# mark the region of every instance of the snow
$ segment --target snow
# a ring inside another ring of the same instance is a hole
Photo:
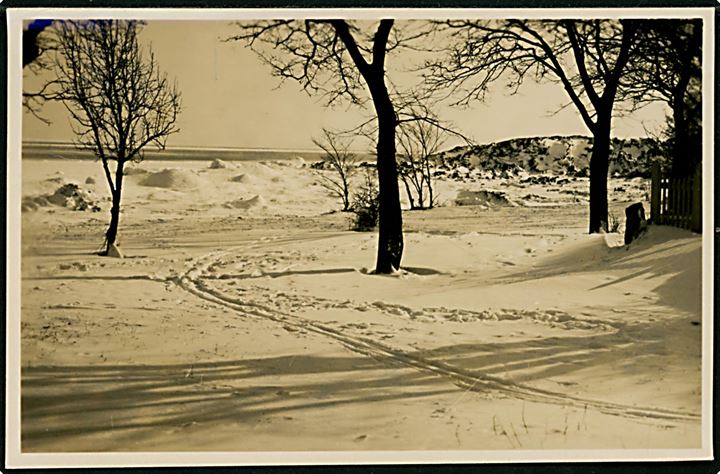
[[[248,209],[256,207],[267,207],[265,199],[261,195],[256,195],[248,199],[241,199],[232,201],[225,204],[225,207],[239,209]]]
[[[654,226],[631,246],[623,246],[621,234],[585,235],[587,178],[545,174],[485,177],[469,167],[453,179],[439,176],[435,184],[441,206],[433,210],[404,212],[405,250],[402,267],[394,275],[372,275],[377,234],[350,232],[346,213],[328,213],[340,204],[318,184],[317,172],[298,160],[283,162],[239,162],[216,168],[201,160],[177,162],[148,161],[132,167],[126,181],[120,230],[124,259],[96,257],[109,215],[109,201],[101,199],[102,213],[77,212],[50,204],[22,214],[22,439],[24,451],[249,451],[338,450],[647,449],[700,447],[701,333],[701,237],[684,230]],[[98,196],[106,196],[105,176],[99,163],[77,160],[23,160],[23,196],[28,199],[52,192],[63,183],[94,178]],[[646,203],[647,180],[611,178],[611,211],[624,219],[623,207],[638,201]],[[448,205],[463,197],[474,200],[463,206]]]
[[[459,191],[455,200],[455,205],[470,205],[490,207],[499,206],[509,206],[515,204],[508,200],[505,194],[501,192],[484,190],[474,191],[464,189]]]
[[[158,172],[150,174],[138,183],[143,186],[165,188],[179,191],[199,188],[201,181],[194,172],[188,170],[168,168]]]
[[[223,169],[228,167],[228,164],[222,160],[218,159],[215,159],[210,163],[209,168],[212,169]]]

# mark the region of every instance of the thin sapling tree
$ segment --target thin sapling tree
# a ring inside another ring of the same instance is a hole
[[[323,128],[323,137],[319,139],[313,139],[313,143],[323,151],[323,163],[325,167],[329,167],[330,174],[325,173],[322,169],[316,172],[320,179],[320,184],[334,196],[338,197],[342,203],[342,211],[345,212],[349,211],[351,206],[351,180],[358,170],[357,165],[358,158],[356,154],[350,151],[350,143],[343,139],[341,135]]]
[[[170,82],[166,74],[160,71],[155,57],[150,49],[144,52],[137,38],[142,24],[136,21],[116,20],[96,20],[92,21],[59,21],[54,23],[54,54],[53,65],[56,73],[47,94],[50,99],[62,101],[70,115],[78,147],[93,151],[102,164],[112,198],[111,217],[101,255],[106,255],[116,243],[120,218],[124,171],[124,167],[129,161],[140,162],[148,145],[163,149],[169,135],[178,131],[177,120],[180,109],[180,94],[175,84]]]

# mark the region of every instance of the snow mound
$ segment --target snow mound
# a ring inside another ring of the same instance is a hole
[[[142,168],[131,166],[132,167],[125,168],[123,171],[124,175],[127,176],[140,175],[144,175],[148,174],[148,171]]]
[[[50,203],[68,208],[74,210],[81,210],[79,211],[90,210],[96,212],[100,210],[88,191],[83,191],[77,184],[71,183],[67,183],[58,188],[53,194],[47,197],[47,199]]]
[[[249,176],[245,174],[240,174],[229,179],[233,182],[246,183],[250,181]]]
[[[506,194],[501,192],[481,190],[480,191],[460,190],[455,200],[455,204],[459,206],[480,206],[495,207],[516,206],[513,202],[508,199]]]
[[[212,169],[223,169],[228,168],[228,164],[225,162],[219,159],[215,159],[210,163],[209,168]]]
[[[52,204],[58,206],[65,207],[72,210],[83,211],[89,210],[95,212],[97,212],[101,210],[92,196],[90,191],[84,191],[76,183],[66,183],[57,188],[53,194],[37,196],[24,197],[22,203],[21,207],[24,212],[37,210],[41,207],[46,207]]]
[[[45,207],[51,204],[45,196],[29,196],[27,197],[23,197],[21,208],[22,212],[35,211],[41,207]]]
[[[124,258],[124,254],[122,252],[116,244],[112,244],[108,250],[107,255],[108,257],[119,258]]]
[[[158,172],[152,173],[142,180],[139,184],[143,186],[164,188],[181,191],[198,188],[200,184],[199,178],[192,172],[188,170],[167,168]]]
[[[225,203],[225,207],[229,208],[240,209],[246,209],[262,207],[266,207],[267,205],[265,200],[261,195],[256,195],[248,199],[240,199],[232,201]]]
[[[64,182],[64,178],[62,176],[58,175],[59,176],[56,176],[45,179],[46,182],[56,183],[59,184]]]

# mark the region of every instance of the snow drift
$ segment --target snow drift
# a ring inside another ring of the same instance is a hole
[[[148,174],[148,171],[142,168],[135,166],[129,166],[123,170],[125,176],[145,175]]]
[[[484,206],[491,207],[516,206],[516,204],[509,200],[506,194],[501,192],[495,191],[479,190],[481,191],[460,190],[455,200],[455,204],[459,206]]]
[[[139,184],[143,186],[165,188],[180,191],[199,188],[201,181],[192,171],[183,169],[166,168],[158,172],[152,173],[142,180]]]
[[[36,196],[27,196],[23,198],[21,208],[24,212],[36,210],[41,207],[45,207],[50,205],[54,205],[78,211],[84,211],[88,210],[97,212],[101,210],[95,199],[92,195],[91,191],[81,189],[80,186],[74,183],[65,183],[58,188],[51,194]]]
[[[246,183],[251,180],[247,174],[240,174],[230,178],[231,183],[232,182]]]
[[[224,169],[228,167],[228,164],[222,160],[218,159],[215,159],[210,163],[209,168],[212,169]]]
[[[260,195],[256,195],[248,199],[240,199],[228,202],[225,205],[226,208],[242,209],[259,208],[263,208],[267,206],[265,199]]]

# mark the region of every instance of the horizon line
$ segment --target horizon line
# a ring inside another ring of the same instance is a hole
[[[260,152],[298,152],[320,154],[324,153],[320,148],[316,149],[297,147],[259,147],[225,146],[187,145],[182,145],[178,146],[167,146],[163,149],[151,148],[147,149],[146,152],[177,151],[187,150],[190,151],[242,151],[251,152],[255,151]],[[548,135],[518,136],[479,143],[473,143],[469,142],[449,147],[446,151],[468,146],[479,146],[496,144],[514,140],[527,139],[558,138],[579,138],[592,139],[592,135],[572,134],[554,134]],[[82,148],[76,147],[74,143],[70,141],[50,140],[30,140],[22,140],[22,146],[59,146],[73,148],[79,151],[85,150],[92,151],[88,148]],[[611,137],[611,140],[632,140],[655,139],[654,137],[642,136],[636,136],[634,137]],[[373,154],[375,150],[349,150],[353,153],[360,154]]]

